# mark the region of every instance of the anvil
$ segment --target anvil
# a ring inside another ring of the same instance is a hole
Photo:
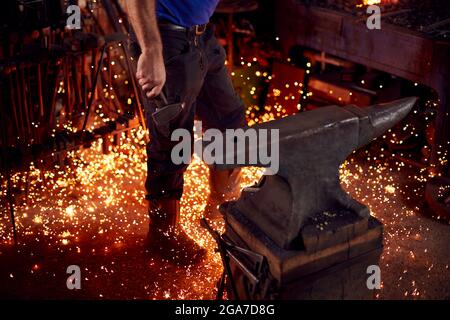
[[[366,219],[369,215],[369,209],[354,199],[342,189],[339,177],[339,167],[353,151],[367,144],[381,135],[400,121],[410,112],[417,98],[406,98],[389,103],[362,108],[351,105],[343,107],[329,106],[254,126],[250,129],[279,129],[279,170],[277,175],[264,175],[257,185],[244,189],[239,199],[232,205],[257,226],[281,248],[290,249],[293,242],[298,236],[305,221],[314,215],[328,211],[343,211],[355,213]],[[248,166],[248,163],[240,164],[216,164],[216,169],[227,169]],[[260,146],[247,146],[244,152],[248,153],[251,148],[260,148]],[[231,204],[226,204],[220,210],[226,213],[225,207]],[[270,149],[271,141],[266,147]]]

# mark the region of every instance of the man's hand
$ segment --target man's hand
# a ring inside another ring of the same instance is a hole
[[[141,87],[148,98],[156,97],[161,92],[166,80],[166,74],[162,50],[162,43],[157,24],[156,11],[156,0],[126,0],[129,17],[139,42],[142,52],[141,56],[139,57],[136,76]]]
[[[166,81],[166,74],[162,52],[162,50],[158,48],[152,48],[143,51],[143,52],[139,58],[137,68],[137,73],[136,75],[139,83],[143,91],[148,98],[153,98],[157,96],[161,91]]]

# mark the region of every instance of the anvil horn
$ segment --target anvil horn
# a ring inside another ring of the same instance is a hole
[[[360,123],[359,146],[361,147],[365,145],[383,134],[404,118],[405,118],[418,99],[414,97],[410,97],[388,103],[376,105],[365,108],[360,108],[353,106],[346,106],[345,108],[360,117]]]
[[[220,210],[226,214],[233,211],[242,214],[275,242],[279,247],[288,249],[298,236],[305,221],[312,216],[326,211],[355,213],[367,220],[370,210],[364,205],[351,198],[340,186],[339,167],[353,151],[375,139],[404,118],[410,111],[416,102],[417,98],[407,98],[384,104],[376,105],[362,109],[355,106],[330,106],[254,126],[252,129],[279,129],[279,141],[269,141],[267,145],[247,146],[244,151],[249,159],[248,154],[258,148],[267,148],[275,151],[274,144],[279,143],[279,170],[277,174],[264,176],[257,185],[243,190],[241,196],[237,201],[224,204]],[[217,169],[251,165],[265,166],[261,163],[253,164],[247,162],[243,164],[231,164],[217,165]]]

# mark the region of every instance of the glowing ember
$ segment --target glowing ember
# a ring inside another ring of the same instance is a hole
[[[379,0],[364,0],[364,5],[370,5],[379,4],[383,1]]]
[[[363,0],[363,5],[367,6],[370,5],[388,4],[396,4],[400,1],[398,0]]]

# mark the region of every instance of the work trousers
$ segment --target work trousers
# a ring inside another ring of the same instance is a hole
[[[166,82],[163,91],[167,98],[168,104],[183,103],[184,107],[179,115],[169,123],[170,133],[179,127],[190,131],[193,143],[193,129],[195,116],[202,121],[203,129],[215,128],[221,131],[243,127],[245,123],[245,115],[243,103],[234,90],[229,73],[224,63],[226,55],[224,48],[220,45],[214,35],[214,30],[213,26],[208,26],[203,34],[199,36],[193,32],[173,30],[160,25],[160,31],[163,47],[163,52],[166,71]],[[150,135],[150,141],[147,146],[147,163],[148,171],[145,185],[147,193],[146,198],[149,200],[163,198],[181,199],[183,191],[183,174],[187,168],[187,164],[175,165],[171,159],[172,148],[179,142],[171,141],[170,137],[160,131],[152,116],[157,107],[154,100],[147,99],[144,95],[143,99],[147,125]]]

